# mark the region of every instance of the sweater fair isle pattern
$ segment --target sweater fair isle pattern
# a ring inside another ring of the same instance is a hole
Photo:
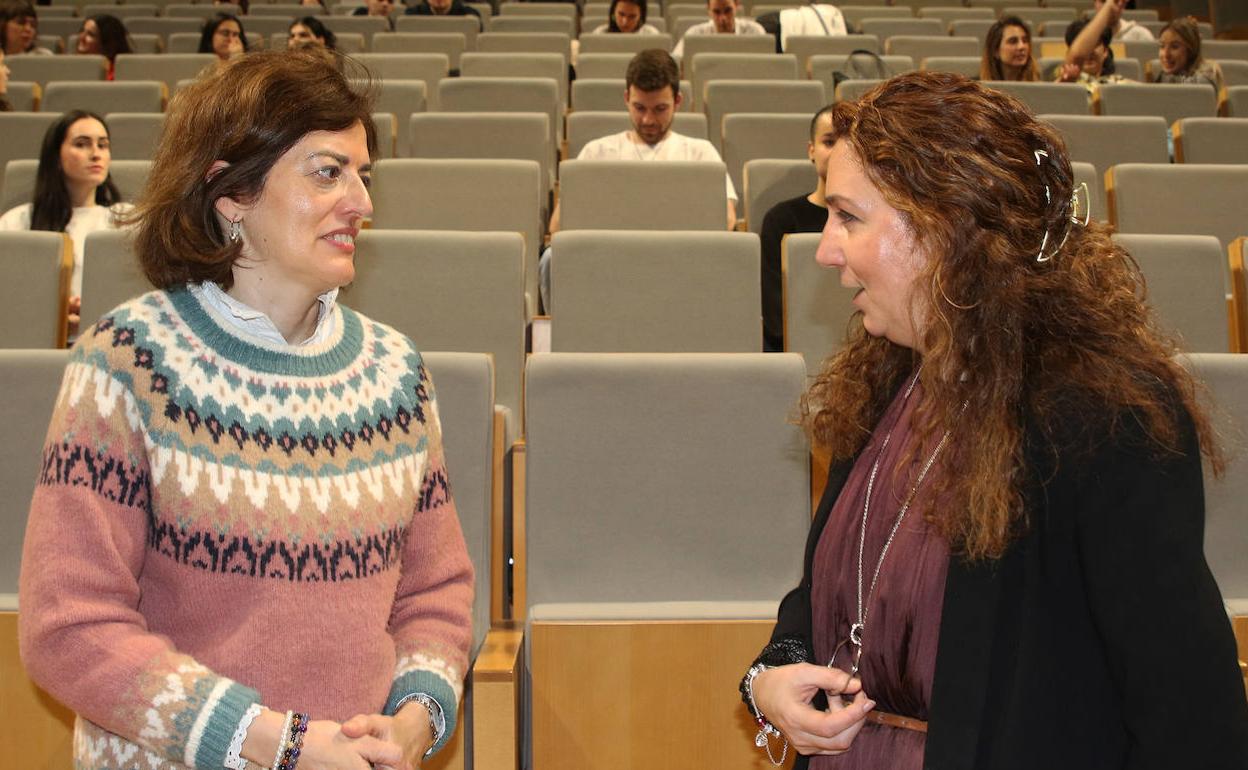
[[[433,387],[418,352],[404,335],[338,305],[335,331],[327,341],[299,347],[269,345],[239,336],[185,289],[150,293],[120,306],[84,334],[70,355],[48,435],[26,535],[19,600],[21,652],[30,677],[79,714],[74,737],[77,768],[220,768],[239,718],[252,703],[339,721],[361,713],[391,713],[404,696],[423,691],[440,702],[452,734],[471,638],[472,571],[448,485]]]

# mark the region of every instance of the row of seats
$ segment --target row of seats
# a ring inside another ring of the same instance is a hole
[[[654,720],[680,736],[662,756],[683,766],[747,767],[756,756],[748,738],[753,729],[730,684],[767,638],[778,598],[800,578],[800,554],[811,511],[809,448],[800,430],[787,419],[808,373],[798,356],[746,354],[540,354],[526,365],[526,439],[512,449],[510,489],[503,480],[504,444],[489,396],[493,383],[487,355],[427,353],[426,361],[438,387],[440,413],[459,514],[478,576],[477,636],[464,707],[473,711],[455,745],[431,764],[436,767],[503,767],[580,768],[604,756],[650,755]],[[20,566],[20,542],[44,433],[66,357],[65,351],[0,351],[0,385],[9,396],[0,406],[7,441],[0,442],[0,473],[8,491],[0,519],[0,592],[12,592]],[[1248,572],[1241,557],[1248,543],[1242,508],[1248,477],[1248,458],[1237,456],[1222,482],[1206,482],[1206,556],[1229,606],[1240,607],[1248,594]],[[1248,356],[1196,355],[1183,361],[1205,382],[1223,415],[1248,425]],[[14,685],[24,679],[14,658],[17,676],[5,681],[13,716],[53,715],[55,707]],[[502,579],[514,559],[514,591],[508,595]],[[13,744],[32,753],[41,741],[25,736]],[[10,593],[3,619],[9,632],[15,618]],[[766,537],[759,538],[759,511],[767,511]],[[670,687],[672,670],[681,671],[682,688]],[[504,548],[503,532],[512,533],[513,550]],[[501,502],[508,492],[512,508],[508,516]],[[52,738],[69,741],[64,728]]]

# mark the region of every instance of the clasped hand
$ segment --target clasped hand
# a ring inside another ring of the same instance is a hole
[[[358,714],[341,724],[328,720],[310,722],[299,763],[300,770],[366,770],[371,767],[381,770],[417,770],[424,754],[432,743],[429,721],[424,707],[418,703],[405,706],[395,717],[376,714]]]
[[[793,748],[805,755],[832,755],[842,753],[848,749],[875,703],[867,697],[859,680],[838,669],[804,663],[769,668],[758,674],[752,684],[755,704],[767,720],[783,734]],[[827,711],[818,710],[811,703],[821,689],[828,694],[829,707]],[[852,696],[852,701],[845,703],[842,696]]]

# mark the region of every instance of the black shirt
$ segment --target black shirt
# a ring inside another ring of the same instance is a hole
[[[805,195],[777,203],[764,217],[761,233],[761,255],[760,270],[765,352],[784,351],[781,261],[781,244],[784,234],[822,232],[827,220],[827,208],[811,203]]]

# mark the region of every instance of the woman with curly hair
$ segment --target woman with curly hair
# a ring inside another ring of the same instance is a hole
[[[856,293],[846,347],[827,361],[802,401],[803,423],[833,461],[807,546],[802,583],[782,601],[772,639],[741,684],[760,727],[756,742],[780,759],[790,744],[803,755],[799,768],[1010,768],[1014,770],[1166,767],[1241,768],[1248,753],[1248,706],[1222,599],[1203,556],[1203,456],[1216,474],[1224,464],[1192,378],[1175,359],[1176,345],[1158,330],[1134,262],[1103,225],[1089,220],[1061,139],[1017,100],[956,75],[918,72],[892,79],[831,113],[835,135],[825,188],[829,216],[816,257]]]

